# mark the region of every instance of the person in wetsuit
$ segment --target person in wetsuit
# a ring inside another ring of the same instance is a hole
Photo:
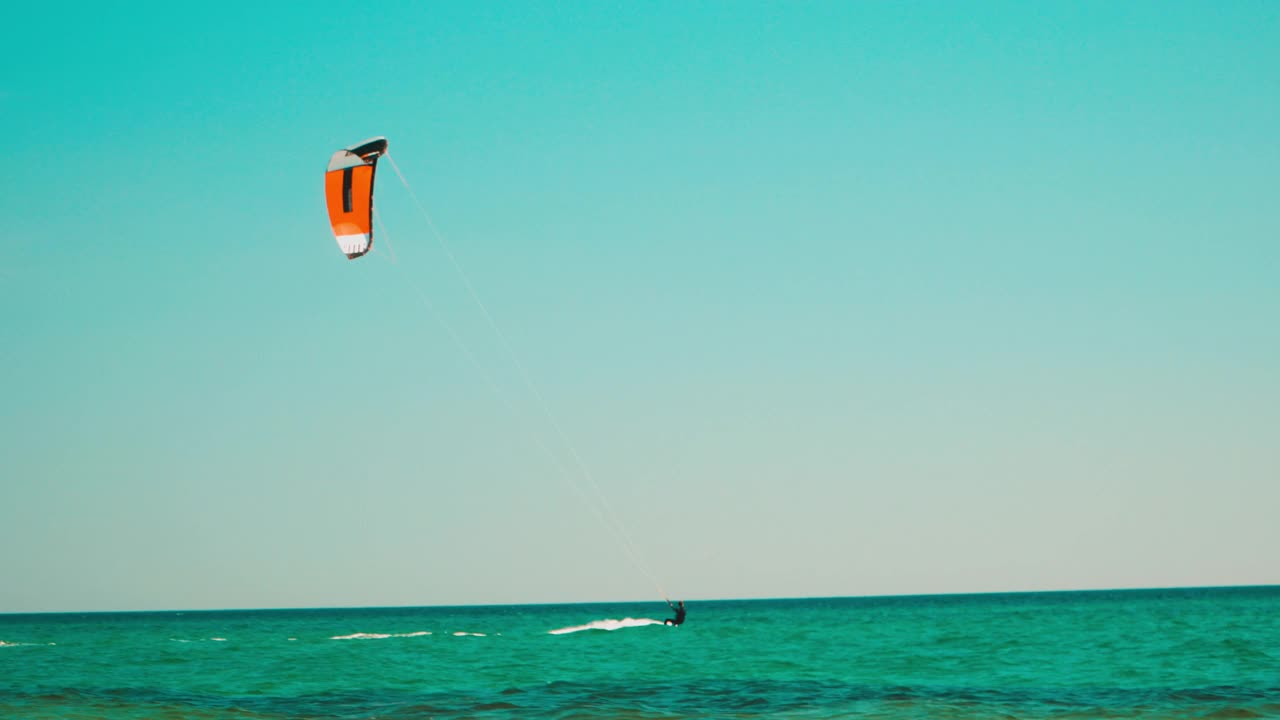
[[[671,618],[664,621],[664,624],[671,626],[679,626],[685,621],[686,611],[684,601],[679,601],[677,605],[673,605],[669,599],[667,604],[672,608],[675,613],[674,618]]]

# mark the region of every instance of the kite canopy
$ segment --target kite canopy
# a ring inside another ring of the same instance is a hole
[[[350,260],[368,253],[372,246],[373,183],[377,159],[386,152],[388,143],[385,137],[375,137],[336,152],[332,156],[325,175],[325,192],[329,216],[333,232],[339,246]]]

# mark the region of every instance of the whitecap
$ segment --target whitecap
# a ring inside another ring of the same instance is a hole
[[[348,635],[331,637],[332,640],[357,640],[384,639],[396,637],[404,638],[426,636],[431,635],[431,631],[417,631],[409,633],[394,633],[390,634],[376,633],[356,633]]]

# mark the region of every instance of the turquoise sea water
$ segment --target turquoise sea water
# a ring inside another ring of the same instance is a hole
[[[473,607],[0,615],[0,718],[800,718],[1231,718],[1280,717],[1280,587],[788,600],[689,602],[688,622],[682,627],[599,621],[667,617],[664,603]],[[551,634],[552,629],[617,626]]]

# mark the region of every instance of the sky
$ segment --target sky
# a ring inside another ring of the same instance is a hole
[[[0,278],[0,612],[466,604],[873,595],[1280,583],[1280,132],[1280,4],[1245,2],[1020,3],[474,2],[131,4],[29,3],[8,10],[7,60],[0,72],[0,124],[11,165],[0,178],[5,245]],[[375,252],[351,262],[336,248],[324,208],[322,172],[335,149],[385,134],[393,162],[378,165]]]

